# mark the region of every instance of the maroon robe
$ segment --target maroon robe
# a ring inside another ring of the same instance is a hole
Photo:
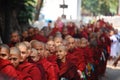
[[[55,70],[54,65],[46,59],[45,58],[40,60],[35,64],[40,65],[42,65],[46,73],[46,76],[47,80],[58,80]]]
[[[65,63],[61,62],[58,60],[58,64],[60,69],[59,78],[61,80],[61,78],[66,78],[68,80],[80,80],[80,77],[77,71],[77,67],[73,64],[71,62],[67,61]]]
[[[85,69],[86,64],[85,61],[85,57],[83,53],[83,51],[81,51],[77,48],[76,48],[73,50],[68,52],[67,56],[67,60],[68,58],[75,66],[76,64],[76,66],[80,71],[84,71]]]
[[[32,40],[36,40],[46,43],[47,42],[47,38],[39,34],[37,34],[33,36],[32,39]]]
[[[3,74],[11,78],[17,78],[17,74],[15,69],[11,63],[7,60],[0,59],[0,74]]]
[[[57,61],[57,57],[54,53],[53,55],[47,57],[47,60],[52,63],[55,69],[56,75],[60,74],[59,73],[59,69],[56,61]]]
[[[21,63],[17,68],[17,70],[22,72],[25,73],[29,74],[32,78],[32,80],[42,80],[41,77],[41,73],[37,67],[36,66],[36,65],[30,63],[25,61],[26,62]]]
[[[32,78],[29,74],[18,71],[17,72],[17,76],[18,80],[32,80]]]

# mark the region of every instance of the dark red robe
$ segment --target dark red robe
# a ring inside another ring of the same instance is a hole
[[[3,74],[9,77],[13,78],[17,78],[17,74],[15,69],[11,63],[7,60],[0,59],[0,74]]]
[[[60,71],[59,76],[59,80],[62,80],[60,79],[64,78],[68,80],[80,80],[80,77],[77,71],[77,67],[73,64],[71,62],[67,61],[65,63],[58,61],[58,63]]]
[[[85,57],[83,51],[81,51],[77,48],[73,49],[73,50],[68,52],[67,56],[67,60],[68,58],[75,66],[76,64],[76,66],[80,71],[84,71],[85,69],[86,64],[85,61]]]
[[[32,78],[29,74],[18,71],[17,72],[17,76],[18,80],[32,80]]]
[[[59,69],[57,63],[57,57],[54,53],[53,55],[47,57],[47,60],[52,63],[55,69],[56,75],[60,74],[59,73]]]
[[[17,70],[22,72],[25,73],[29,74],[32,78],[32,80],[42,80],[41,77],[41,73],[37,67],[35,67],[37,66],[33,64],[26,61],[22,63],[17,67]]]
[[[40,65],[42,65],[46,73],[46,76],[47,80],[58,80],[55,70],[54,65],[46,59],[45,58],[40,60],[35,64]]]
[[[36,40],[46,43],[47,42],[47,38],[39,34],[37,34],[33,36],[32,39],[32,40]]]

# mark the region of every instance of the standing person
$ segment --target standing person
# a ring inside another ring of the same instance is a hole
[[[22,42],[15,45],[17,46],[15,47],[19,48],[19,49],[21,53],[20,52],[21,58],[21,65],[20,63],[17,69],[18,70],[22,72],[27,73],[31,76],[33,80],[43,80],[41,78],[41,74],[42,74],[39,70],[36,65],[33,64],[28,62],[28,59],[29,55],[27,46]]]
[[[10,80],[14,80],[14,78],[17,78],[16,70],[15,69],[8,59],[9,59],[10,52],[9,54],[10,50],[9,47],[7,45],[3,44],[1,44],[0,47],[0,75],[4,75],[5,76],[0,76],[0,80],[1,80],[1,78],[5,79],[9,78]]]
[[[36,53],[36,51],[29,56],[34,57],[34,60],[32,57],[32,61],[33,60],[35,64],[39,66],[40,65],[42,65],[46,73],[45,73],[47,80],[58,80],[58,76],[57,78],[58,74],[57,76],[56,71],[54,65],[49,61],[45,58],[45,54],[46,56],[45,51],[45,45],[42,43],[38,41],[33,41],[31,44],[33,49],[34,47],[37,51]]]
[[[113,60],[114,59],[118,56],[118,45],[119,47],[118,41],[115,34],[114,30],[111,30],[110,33],[111,46],[110,49],[110,58],[111,56]]]
[[[62,80],[80,80],[80,78],[77,71],[77,67],[69,61],[69,58],[68,60],[66,56],[67,54],[67,48],[64,46],[61,45],[57,46],[57,53],[56,53],[58,60],[58,62],[57,62],[60,70],[59,75],[59,79]]]

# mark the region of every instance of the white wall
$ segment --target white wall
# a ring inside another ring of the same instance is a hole
[[[56,20],[58,16],[61,16],[62,14],[63,9],[58,6],[61,4],[63,4],[63,0],[44,0],[43,8],[42,9],[41,13],[45,15],[45,19],[49,19]],[[77,0],[65,0],[65,2],[68,6],[67,10],[66,8],[65,11],[66,16],[67,14],[67,19],[70,19],[70,15],[72,19],[77,19]]]

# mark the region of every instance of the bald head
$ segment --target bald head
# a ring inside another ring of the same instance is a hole
[[[23,42],[19,43],[16,44],[17,49],[18,47],[19,49],[21,53],[20,53],[23,61],[27,60],[27,59],[30,54],[28,53],[28,49],[25,43]]]
[[[21,54],[19,53],[21,53],[19,49],[16,47],[11,47],[10,50],[10,54],[9,59],[14,66],[15,67],[17,67],[21,61]]]
[[[21,52],[20,51],[17,47],[11,47],[10,50],[10,54],[16,54],[20,55]]]
[[[9,54],[10,50],[8,46],[5,44],[1,44],[0,47],[1,48],[0,51],[0,58],[4,59],[8,59],[9,58]]]

